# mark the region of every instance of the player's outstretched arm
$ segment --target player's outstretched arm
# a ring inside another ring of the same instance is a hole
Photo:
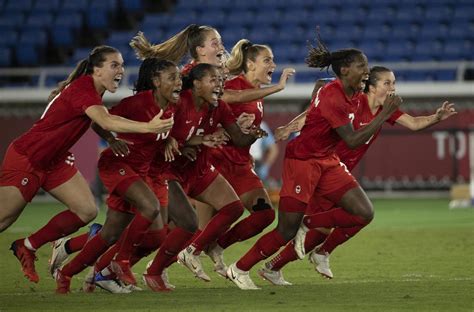
[[[396,121],[399,124],[411,130],[416,131],[422,130],[449,118],[452,116],[457,114],[453,103],[448,102],[450,101],[445,101],[436,111],[434,114],[427,116],[412,116],[406,113],[400,116]]]

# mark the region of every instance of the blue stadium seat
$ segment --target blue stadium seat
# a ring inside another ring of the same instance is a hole
[[[453,14],[453,10],[449,6],[445,5],[446,6],[430,6],[426,8],[424,18],[427,21],[439,22],[443,22],[450,21],[452,18]]]
[[[28,17],[24,26],[24,28],[33,29],[45,29],[49,28],[52,24],[54,18],[52,13],[36,12],[32,12],[29,17]]]
[[[88,8],[86,16],[85,14],[86,20],[86,25],[88,29],[94,30],[104,30],[108,28],[109,24],[109,17],[108,12],[106,9],[96,8]]]
[[[453,20],[456,21],[467,21],[471,20],[471,22],[474,15],[474,5],[470,4],[472,5],[461,6],[463,5],[457,5],[454,10],[453,16]]]
[[[12,60],[13,62],[12,56],[11,49],[0,44],[0,67],[11,67],[12,65]]]
[[[260,0],[255,0],[237,1],[231,1],[234,3],[227,8],[232,8],[232,10],[255,10],[259,8],[260,4]]]
[[[0,47],[4,48],[9,47],[13,47],[17,42],[19,35],[18,37],[18,33],[16,30],[6,29],[1,31],[2,35],[0,37]]]
[[[136,31],[123,31],[121,32],[112,32],[106,41],[107,44],[114,47],[124,46],[128,46],[129,43],[132,38],[136,35]],[[148,39],[148,36],[145,32],[145,35]]]
[[[438,60],[442,58],[443,46],[440,41],[432,40],[428,40],[426,41],[420,41],[416,42],[416,45],[414,51],[410,58],[413,61],[431,61]]]
[[[276,40],[281,43],[287,44],[300,41],[299,42],[308,40],[313,38],[307,37],[308,33],[307,29],[295,24],[285,24],[280,26],[278,30],[278,37],[273,39]]]
[[[36,30],[30,29],[32,30],[25,30],[21,32],[20,37],[18,43],[27,45],[34,46],[37,48],[42,48],[46,46],[48,42],[48,38],[47,33],[43,30]]]
[[[363,30],[358,26],[355,24],[345,24],[336,28],[334,34],[333,32],[332,39],[335,40],[345,41],[352,40],[360,40],[362,37]]]
[[[443,60],[470,60],[472,57],[472,50],[474,46],[471,40],[454,39],[450,39],[444,42],[443,50],[442,55],[443,53]]]
[[[429,71],[419,70],[407,70],[409,71],[405,71],[403,75],[404,75],[406,81],[423,81],[430,80],[431,75]]]
[[[413,8],[400,8],[396,13],[394,18],[397,22],[397,24],[402,24],[411,23],[418,20],[423,11],[419,9]]]
[[[417,25],[413,23],[414,24],[406,24],[394,25],[391,29],[388,36],[385,38],[390,39],[392,38],[396,40],[414,40],[418,39],[420,31],[420,27]]]
[[[271,46],[278,38],[278,33],[276,29],[274,27],[270,26],[257,26],[257,27],[249,29],[248,32],[248,39],[254,43],[259,44],[267,44]]]
[[[394,17],[395,15],[395,10],[389,7],[372,7],[367,14],[364,19],[368,25],[369,26],[373,23],[382,23],[388,20],[387,16]]]
[[[89,9],[104,9],[112,11],[117,9],[117,0],[102,0],[100,1],[91,1],[89,5]]]
[[[313,70],[306,72],[297,72],[295,75],[295,82],[300,83],[313,83],[317,80],[323,78],[328,78],[332,77],[331,73],[327,73],[326,70],[322,70],[314,69]],[[310,94],[308,94],[308,99],[310,96]]]
[[[398,41],[394,41],[388,40],[386,48],[386,52],[383,58],[383,61],[404,61],[408,60],[413,52],[414,47],[413,46],[409,41],[403,40]]]
[[[223,41],[228,49],[230,49],[235,43],[241,39],[246,38],[248,37],[248,33],[246,28],[244,27],[234,27],[230,28],[226,28],[221,32],[220,33]]]
[[[75,12],[73,11],[85,12],[88,6],[88,0],[62,0],[62,4],[61,9],[63,11],[68,11]]]
[[[22,13],[3,13],[3,15],[0,15],[0,29],[19,29],[24,23],[24,19],[25,15]]]
[[[54,46],[64,48],[69,48],[74,46],[75,44],[75,37],[73,33],[72,29],[63,27],[61,26],[55,26],[51,31],[51,39]]]
[[[74,66],[80,61],[88,57],[89,54],[92,49],[93,48],[79,48],[75,49],[72,56],[69,60],[68,62],[69,64]]]
[[[54,26],[57,27],[61,27],[74,30],[79,30],[82,26],[83,21],[82,16],[81,14],[77,13],[73,13],[69,14],[58,14],[54,22]]]
[[[323,10],[317,10],[313,11],[313,16],[311,17],[312,21],[314,21],[315,25],[322,24],[330,24],[334,25],[338,24],[338,22],[339,10],[335,9],[328,9],[328,10],[321,11]]]
[[[283,24],[281,25],[290,24],[296,24],[303,23],[307,21],[311,20],[311,15],[312,12],[304,10],[291,8],[293,9],[291,9],[284,11],[279,22]]]
[[[33,12],[40,13],[54,13],[58,11],[62,2],[59,0],[46,0],[44,1],[36,1],[33,8]]]
[[[264,25],[264,24],[271,25],[276,25],[280,23],[280,18],[281,20],[282,15],[281,11],[276,9],[268,9],[264,10],[260,10],[257,12],[255,21],[258,21],[259,24]]]
[[[365,40],[360,42],[356,41],[355,43],[355,47],[363,51],[364,53],[367,57],[369,61],[369,63],[374,61],[378,62],[382,60],[384,58],[386,51],[385,45],[380,41],[370,40]]]
[[[456,70],[437,70],[435,73],[435,80],[442,81],[452,81],[456,80]]]
[[[359,7],[355,7],[357,8],[350,9],[346,9],[339,14],[339,22],[342,24],[351,23],[355,23],[364,24],[364,20],[365,16],[367,16],[368,12],[367,10]],[[392,10],[387,9],[385,15],[386,13],[386,18],[390,18],[390,16],[394,14],[389,12]]]
[[[40,57],[39,52],[37,47],[38,46],[21,43],[16,47],[16,54],[17,62],[19,66],[38,66],[40,62]]]
[[[23,13],[27,13],[32,9],[33,5],[33,1],[31,0],[9,0],[5,6],[4,10],[5,14],[11,15],[9,14]]]
[[[141,0],[121,0],[122,5],[125,10],[130,13],[137,13],[142,12],[144,8]]]
[[[254,25],[256,19],[255,14],[255,12],[251,10],[233,10],[231,15],[230,13],[226,18],[226,22],[224,26],[225,27],[243,26],[244,27]]]
[[[195,22],[198,24],[205,25],[209,25],[215,27],[216,29],[220,29],[226,22],[226,16],[223,10],[206,10],[201,13],[197,18]],[[193,23],[193,19],[189,18],[188,21],[188,25],[190,20]]]
[[[424,40],[429,39],[433,40],[436,39],[440,39],[446,37],[448,33],[448,27],[444,24],[428,22],[428,23],[423,24],[421,27],[419,38]]]
[[[172,19],[172,15],[168,14],[149,14],[145,15],[144,19],[141,25],[142,28],[146,28],[161,27],[168,25],[169,21]]]
[[[452,22],[448,31],[447,38],[452,39],[463,39],[474,40],[474,23],[462,22],[457,23],[459,22],[453,21],[455,22]]]

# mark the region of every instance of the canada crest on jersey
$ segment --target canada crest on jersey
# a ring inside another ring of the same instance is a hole
[[[257,108],[263,115],[263,105],[262,101],[257,101]]]

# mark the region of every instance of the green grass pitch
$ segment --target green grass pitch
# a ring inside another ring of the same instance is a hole
[[[85,294],[79,291],[84,273],[75,277],[72,285],[73,293],[64,297],[54,294],[55,284],[47,272],[47,263],[51,249],[49,245],[42,248],[37,252],[39,260],[35,263],[41,279],[39,284],[32,284],[23,277],[19,265],[8,249],[12,241],[39,228],[62,208],[57,204],[33,204],[27,207],[17,222],[6,231],[0,234],[0,311],[208,311],[468,311],[474,311],[474,209],[447,210],[448,200],[375,200],[375,220],[357,236],[333,252],[330,263],[336,278],[329,281],[319,276],[307,260],[294,262],[284,268],[285,278],[295,284],[289,287],[275,287],[260,279],[256,273],[261,263],[252,270],[251,275],[258,286],[263,288],[258,291],[240,291],[236,286],[213,273],[209,259],[202,258],[205,269],[213,280],[209,283],[204,283],[194,278],[189,271],[175,263],[169,271],[170,281],[178,287],[172,293],[154,293],[147,289],[127,295],[113,295],[97,289],[93,294]],[[231,263],[244,253],[256,240],[252,239],[229,248],[225,255],[226,262]],[[148,258],[137,264],[133,271],[141,275]],[[103,210],[97,221],[103,221]]]

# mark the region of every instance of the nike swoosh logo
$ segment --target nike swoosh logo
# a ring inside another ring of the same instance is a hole
[[[231,278],[233,279],[236,279],[236,275],[235,277],[234,273],[232,269],[230,270],[231,274]]]

